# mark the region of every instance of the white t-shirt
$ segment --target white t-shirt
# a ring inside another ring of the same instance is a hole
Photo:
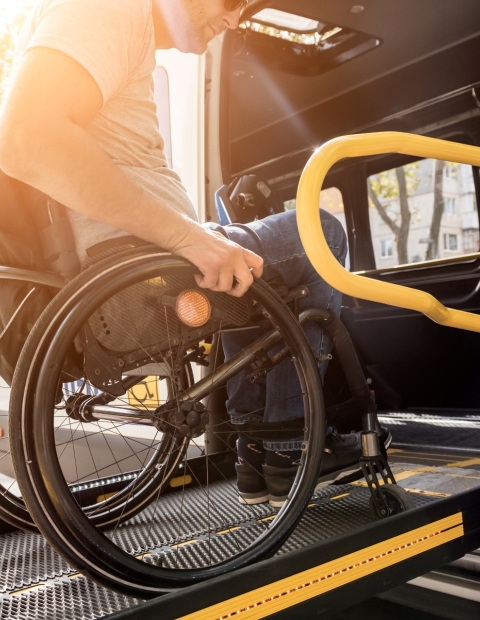
[[[153,91],[153,72],[156,66],[152,4],[152,0],[41,0],[25,23],[17,43],[15,62],[17,66],[26,51],[35,47],[48,47],[65,53],[84,67],[95,80],[103,96],[103,108],[86,129],[104,149],[110,157],[136,184],[191,218],[196,219],[195,210],[177,174],[168,167],[163,140],[160,134]],[[73,229],[79,257],[83,260],[86,248],[106,239],[121,236],[124,232],[93,220],[69,209],[69,218]],[[135,205],[132,205],[132,218],[135,217]]]

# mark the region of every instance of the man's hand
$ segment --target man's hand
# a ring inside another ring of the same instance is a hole
[[[198,227],[189,231],[182,241],[169,249],[175,254],[185,258],[198,267],[202,275],[195,276],[197,283],[200,287],[209,289],[218,292],[223,292],[236,297],[242,296],[252,284],[254,277],[259,278],[263,271],[263,259],[249,250],[243,248],[219,233]]]

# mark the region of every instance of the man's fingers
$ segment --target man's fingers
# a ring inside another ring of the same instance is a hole
[[[207,271],[204,275],[195,275],[195,279],[199,287],[209,289],[215,292],[229,292],[235,288],[237,281],[233,274],[233,269],[223,269],[222,271],[215,269],[216,270]]]
[[[226,292],[231,295],[237,297],[243,296],[247,291],[253,282],[254,278],[251,270],[247,268],[242,268],[235,272],[234,280],[233,285],[229,291]]]
[[[236,297],[240,297],[244,295],[253,282],[254,277],[251,270],[244,265],[232,273],[231,269],[225,269],[220,272],[213,272],[202,275],[196,275],[195,279],[198,285],[202,288],[207,288],[216,292],[224,292]]]
[[[259,278],[262,276],[264,263],[263,259],[259,256],[250,250],[244,249],[243,252],[245,261],[248,267],[251,268],[254,277]]]
[[[231,269],[224,269],[220,274],[216,286],[212,290],[219,292],[230,292],[235,286],[235,279],[234,274]]]
[[[176,253],[188,259],[200,270],[201,275],[194,276],[198,286],[218,292],[225,292],[234,296],[239,297],[243,295],[251,285],[254,277],[260,278],[263,271],[263,259],[253,252],[242,247],[219,234],[202,231],[200,239],[194,238],[192,242],[176,249]]]
[[[199,287],[214,290],[217,284],[218,280],[218,272],[209,271],[201,275],[194,275],[197,284]]]

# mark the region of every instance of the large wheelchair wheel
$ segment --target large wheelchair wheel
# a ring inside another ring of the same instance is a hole
[[[11,437],[17,476],[24,500],[40,530],[65,559],[101,583],[128,594],[146,598],[228,572],[275,553],[294,528],[307,505],[317,479],[324,445],[325,421],[319,374],[309,343],[293,315],[279,297],[262,281],[256,281],[242,300],[196,287],[194,266],[152,248],[136,249],[99,262],[62,290],[35,326],[25,347],[17,373],[24,375],[12,392]],[[233,467],[236,457],[231,425],[209,414],[208,403],[228,381],[243,380],[245,373],[253,370],[250,380],[268,381],[278,364],[288,364],[298,378],[298,395],[303,408],[303,421],[288,422],[271,432],[302,441],[302,458],[287,502],[278,513],[266,505],[241,505],[238,501]],[[136,378],[157,377],[169,383],[164,398],[149,404],[127,398],[125,386],[135,384]],[[233,359],[221,363],[218,333],[230,330],[254,330],[258,337]],[[117,468],[120,462],[108,442],[112,432],[131,442],[137,463],[115,475],[108,470],[108,459]],[[97,395],[65,395],[66,369],[77,367],[79,386],[100,390]],[[214,343],[207,377],[190,372],[190,363],[204,363],[203,342],[213,338]],[[75,441],[82,437],[87,440],[88,466],[80,471],[85,454],[75,454]],[[95,440],[105,443],[96,456],[90,445]],[[208,445],[213,441],[223,449],[212,454]],[[94,488],[96,501],[81,501]],[[148,441],[137,437],[148,428]],[[110,491],[111,480],[119,485]]]

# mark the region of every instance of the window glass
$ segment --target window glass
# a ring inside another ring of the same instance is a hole
[[[171,129],[170,106],[169,81],[167,72],[164,67],[157,66],[154,72],[154,85],[155,83],[154,94],[155,101],[157,108],[157,115],[161,134],[164,141],[164,147],[163,149],[170,167],[172,166],[172,150]]]
[[[393,239],[382,239],[380,242],[381,254],[381,258],[391,258],[393,255]]]
[[[458,237],[456,234],[450,233],[444,233],[443,238],[444,236],[444,249],[448,251],[457,251],[458,249]]]
[[[371,233],[377,268],[383,268],[444,258],[449,258],[479,251],[479,223],[472,166],[437,160],[425,159],[368,177],[369,211]]]
[[[453,196],[447,196],[444,200],[444,211],[442,211],[446,214],[456,215],[457,211],[457,198]]]
[[[333,187],[321,191],[320,196],[320,208],[331,213],[334,217],[340,221],[346,234],[346,223],[343,199],[342,195],[339,189],[335,187]],[[284,210],[291,210],[296,208],[296,199],[292,199],[284,202]],[[350,269],[349,255],[347,253],[345,268]]]

